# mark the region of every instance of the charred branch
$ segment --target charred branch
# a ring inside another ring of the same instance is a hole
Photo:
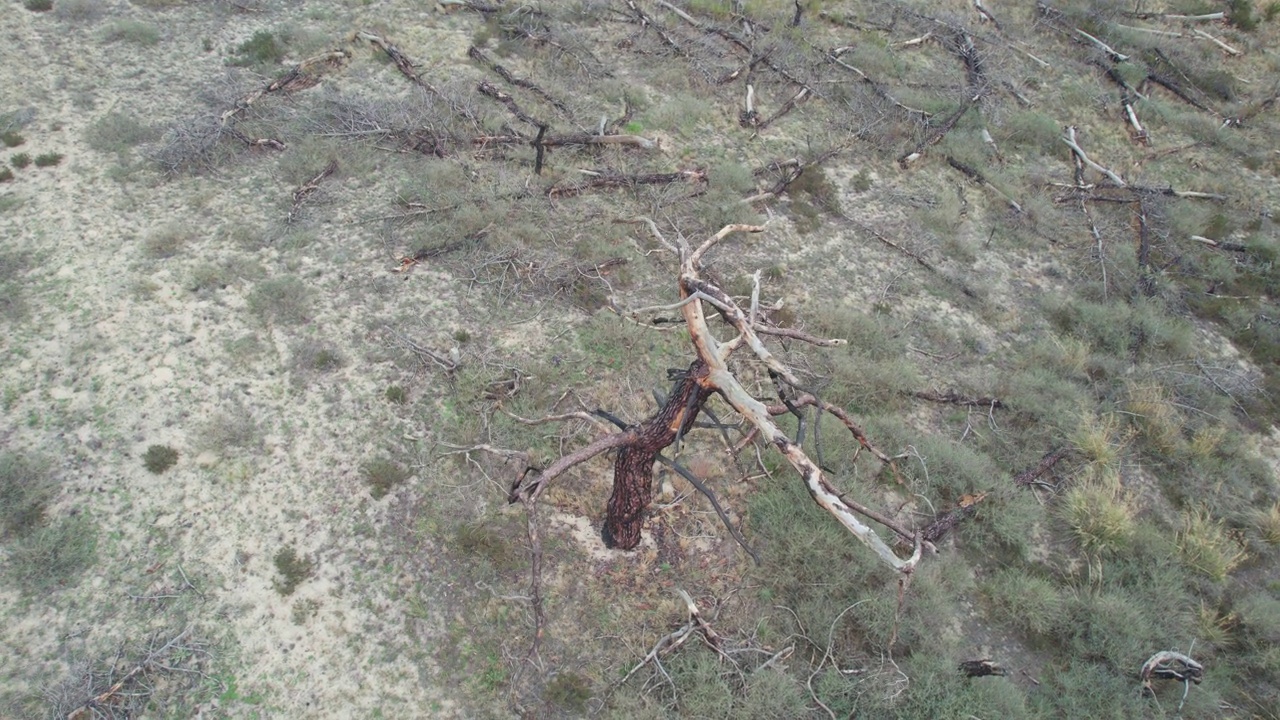
[[[1014,477],[1014,486],[1024,487],[1035,483],[1069,453],[1068,449],[1060,448],[1045,455],[1038,464],[1020,473]]]
[[[589,171],[579,171],[592,177],[588,181],[575,184],[558,185],[548,190],[548,197],[557,198],[574,196],[591,190],[625,188],[641,185],[668,185],[683,182],[698,184],[706,183],[708,174],[703,170],[683,170],[670,173],[661,173],[626,175],[608,171]]]

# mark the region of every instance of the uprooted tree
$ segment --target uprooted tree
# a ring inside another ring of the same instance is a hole
[[[829,413],[839,419],[865,449],[887,464],[893,460],[874,447],[845,410],[825,402],[804,387],[794,373],[767,348],[761,336],[783,336],[821,346],[843,345],[845,340],[818,338],[797,330],[769,327],[759,322],[759,273],[749,309],[745,312],[729,294],[703,275],[703,257],[718,243],[735,233],[763,233],[765,226],[730,224],[693,249],[681,236],[669,242],[650,219],[638,218],[633,222],[646,224],[657,240],[680,258],[678,285],[680,301],[670,306],[632,311],[634,316],[656,311],[679,311],[687,328],[696,356],[687,369],[675,372],[675,387],[657,413],[643,423],[603,434],[581,449],[564,455],[544,469],[526,468],[511,487],[509,502],[524,502],[533,514],[537,500],[551,482],[575,466],[610,450],[616,450],[613,485],[602,533],[607,546],[631,550],[639,544],[645,511],[651,502],[654,466],[664,449],[681,441],[713,395],[719,395],[743,420],[747,439],[758,439],[782,454],[802,479],[814,500],[888,565],[905,575],[911,573],[920,559],[923,539],[886,517],[843,496],[828,480],[820,464],[811,459],[803,448],[804,408]],[[770,405],[750,394],[727,364],[732,354],[744,348],[766,369],[777,390],[780,404]],[[866,517],[887,526],[915,549],[904,560],[861,518]],[[708,324],[707,306],[737,333],[729,340],[719,340]],[[796,439],[789,437],[772,418],[790,412],[802,420]],[[584,412],[553,419],[584,418],[599,422]],[[594,416],[614,419],[601,410]]]

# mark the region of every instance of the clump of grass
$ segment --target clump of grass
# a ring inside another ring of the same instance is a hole
[[[340,368],[345,364],[345,360],[337,348],[332,344],[322,340],[308,339],[299,343],[292,348],[292,367],[296,381],[304,385],[317,375],[330,373]]]
[[[1160,452],[1167,453],[1179,447],[1183,420],[1165,388],[1153,382],[1129,382],[1127,389],[1128,393],[1127,410],[1133,413],[1142,438]]]
[[[857,192],[865,192],[873,187],[873,180],[870,174],[864,168],[858,170],[852,181],[852,187]]]
[[[380,499],[386,495],[396,486],[408,479],[411,473],[394,461],[387,458],[378,458],[365,463],[362,469],[366,481],[371,489],[371,495],[376,499]]]
[[[201,436],[204,446],[209,449],[220,452],[230,449],[255,450],[261,446],[263,439],[262,429],[249,409],[236,403],[229,409],[216,414],[202,427]]]
[[[573,672],[560,672],[547,683],[544,694],[545,700],[560,709],[573,715],[580,715],[585,712],[587,700],[591,698],[591,682],[585,677]]]
[[[1214,519],[1205,508],[1194,508],[1183,512],[1181,526],[1178,532],[1176,542],[1180,555],[1187,566],[1218,582],[1225,580],[1229,574],[1245,560],[1247,556],[1242,543],[1227,531],[1223,522]]]
[[[0,133],[0,141],[7,147],[11,148],[19,146],[26,142],[26,138],[17,132],[11,130]]]
[[[0,167],[0,182],[8,182],[13,180],[14,176],[13,171],[6,167]]]
[[[145,47],[155,46],[161,39],[160,29],[152,24],[136,20],[123,19],[115,22],[108,26],[103,33],[103,39],[108,42],[126,42]]]
[[[1061,512],[1064,520],[1074,535],[1081,548],[1088,552],[1120,551],[1127,545],[1134,532],[1134,509],[1117,482],[1102,479],[1088,481],[1074,487],[1063,498]]]
[[[828,180],[825,171],[821,168],[811,168],[804,171],[787,189],[796,226],[801,233],[807,234],[815,230],[821,225],[823,213],[837,210],[839,206],[836,186]]]
[[[1062,621],[1063,601],[1057,589],[1049,580],[1018,570],[1003,570],[982,585],[983,595],[992,611],[991,616],[1009,622],[1020,631],[1032,637],[1046,636]]]
[[[248,298],[248,309],[265,321],[295,325],[307,322],[312,316],[314,293],[302,280],[291,276],[286,276],[263,281],[257,285]]]
[[[1122,431],[1120,419],[1114,414],[1097,415],[1087,412],[1081,415],[1077,425],[1069,438],[1078,452],[1087,459],[1095,476],[1107,475],[1116,469],[1128,439]]]
[[[16,168],[21,169],[25,168],[31,164],[32,160],[31,156],[26,152],[14,154],[10,159],[10,163]]]
[[[403,404],[407,402],[407,391],[400,385],[393,384],[387,387],[384,396],[387,401],[396,404]]]
[[[47,504],[52,500],[57,487],[48,470],[46,462],[13,452],[0,454],[0,539],[24,535],[40,525],[43,521]]]
[[[92,566],[96,558],[97,540],[97,526],[82,513],[59,519],[22,537],[11,546],[7,574],[14,584],[28,593],[43,593],[68,584],[85,569]]]
[[[161,474],[176,464],[179,457],[179,452],[170,446],[156,444],[149,447],[143,456],[144,465],[148,471],[154,474]]]
[[[1255,525],[1262,540],[1272,547],[1280,546],[1280,501],[1277,501],[1265,510],[1258,511],[1255,515]]]
[[[274,564],[280,577],[273,580],[273,585],[277,592],[283,596],[289,596],[304,582],[314,574],[315,564],[313,560],[297,554],[293,546],[289,545],[280,549],[274,556]]]
[[[103,153],[123,154],[140,144],[156,139],[158,135],[155,130],[130,114],[118,112],[112,112],[96,120],[88,126],[85,132],[85,139],[90,148]]]
[[[100,19],[104,13],[106,4],[99,0],[58,0],[55,7],[55,15],[61,20],[75,22],[90,22]]]
[[[47,12],[53,9],[53,4],[52,0],[24,0],[24,7],[33,12]]]
[[[155,230],[148,235],[143,244],[144,255],[152,259],[166,259],[171,258],[179,254],[191,238],[190,232],[185,228],[175,224],[162,227]]]
[[[244,67],[277,63],[285,55],[284,44],[270,31],[260,30],[236,48],[237,57],[233,59],[231,64]]]
[[[482,557],[498,568],[508,568],[516,561],[509,543],[492,527],[482,522],[461,523],[456,529],[454,535],[454,546],[466,554]]]
[[[1010,147],[1043,155],[1051,155],[1059,151],[1061,145],[1062,128],[1060,123],[1052,117],[1036,111],[1024,110],[1012,114],[1004,126],[1004,144]]]

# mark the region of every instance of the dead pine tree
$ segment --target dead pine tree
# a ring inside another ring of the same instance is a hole
[[[860,444],[883,462],[893,461],[871,445],[863,432],[842,409],[826,403],[804,388],[793,372],[768,350],[762,338],[774,330],[757,323],[757,307],[744,311],[729,294],[703,276],[703,257],[729,235],[762,233],[764,226],[728,225],[694,249],[681,238],[674,243],[667,240],[652,221],[640,217],[631,222],[647,225],[658,241],[681,257],[677,286],[681,300],[673,305],[632,311],[633,318],[647,313],[679,311],[686,325],[696,356],[687,369],[674,374],[675,386],[662,407],[645,422],[604,433],[581,449],[565,454],[544,469],[531,468],[522,473],[510,490],[509,501],[533,505],[553,480],[578,465],[607,451],[615,451],[612,495],[608,502],[602,534],[607,545],[627,551],[639,545],[645,512],[651,500],[654,465],[663,450],[676,443],[693,428],[694,422],[712,396],[719,395],[745,422],[749,434],[783,455],[800,477],[814,500],[888,565],[908,576],[914,569],[921,555],[921,537],[882,515],[849,500],[831,484],[822,468],[807,455],[799,437],[792,439],[775,422],[773,416],[788,413],[804,418],[803,409],[814,407],[838,417]],[[772,406],[750,394],[727,364],[732,354],[741,350],[751,354],[773,377],[783,404]],[[864,521],[866,517],[885,525],[914,546],[914,553],[904,560]],[[734,335],[725,341],[712,332],[707,307],[730,327]],[[788,337],[821,346],[842,345],[844,340],[828,340],[788,330]]]

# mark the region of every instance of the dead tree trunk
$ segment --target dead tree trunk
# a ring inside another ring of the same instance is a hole
[[[700,360],[696,360],[679,377],[675,389],[659,412],[635,430],[633,442],[619,449],[615,458],[613,491],[608,503],[602,535],[607,547],[627,550],[635,548],[640,540],[644,511],[652,501],[653,467],[660,452],[677,441],[692,427],[703,405],[715,389],[707,383],[708,367]]]

